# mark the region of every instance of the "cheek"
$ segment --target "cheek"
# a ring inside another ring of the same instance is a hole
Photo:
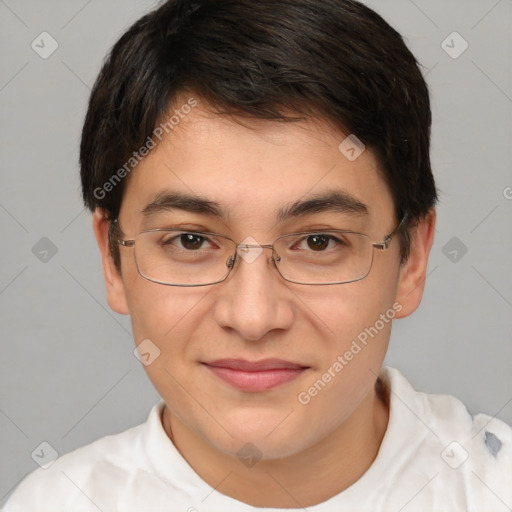
[[[136,345],[140,345],[139,354],[147,352],[152,356],[147,365],[141,357],[146,374],[158,392],[168,404],[172,403],[180,410],[188,410],[190,406],[187,400],[187,394],[183,393],[182,386],[185,385],[189,393],[195,394],[200,392],[190,380],[190,376],[196,369],[195,352],[197,348],[191,340],[199,338],[197,331],[207,319],[204,305],[206,301],[202,300],[208,292],[207,288],[188,289],[162,286],[148,281],[130,290],[128,297],[133,332]]]
[[[329,340],[327,345],[339,351],[345,347],[360,334],[377,324],[380,337],[389,336],[391,321],[394,317],[396,312],[393,307],[395,295],[396,283],[393,283],[393,278],[388,271],[388,276],[384,279],[377,279],[376,272],[371,279],[371,274],[363,280],[351,283],[302,290],[301,297],[303,315],[308,318],[308,322],[322,332],[322,337]]]
[[[163,348],[168,345],[167,340],[173,338],[175,331],[179,331],[188,322],[184,322],[188,315],[193,315],[208,289],[202,288],[188,288],[167,286],[149,281],[140,276],[135,265],[133,258],[127,257],[122,260],[122,273],[124,287],[136,345],[144,339],[150,339]]]
[[[153,339],[165,350],[171,347],[177,348],[187,342],[185,338],[190,338],[199,324],[198,316],[202,317],[206,314],[203,300],[209,292],[209,288],[182,288],[165,286],[142,280],[142,284],[133,288],[127,293],[127,297],[135,340],[138,341],[141,337]]]
[[[125,289],[130,315],[135,344],[142,347],[149,346],[158,357],[149,365],[144,364],[144,369],[159,392],[163,391],[162,386],[166,387],[170,385],[169,373],[178,377],[189,369],[187,363],[193,361],[190,341],[196,337],[196,331],[206,320],[208,312],[204,310],[206,302],[205,298],[212,289],[208,287],[189,288],[166,286],[148,281],[140,276],[136,269],[129,269],[124,276]]]
[[[310,324],[316,318],[317,330],[322,329],[323,336],[317,336],[319,363],[309,380],[302,386],[296,397],[298,407],[308,411],[310,417],[321,417],[325,423],[322,427],[328,430],[343,422],[364,398],[371,389],[382,365],[387,349],[393,320],[400,309],[400,305],[395,303],[391,283],[378,280],[379,286],[367,278],[362,281],[341,286],[337,290],[333,287],[330,292],[316,297],[311,296],[307,302],[314,314],[310,314]]]
[[[317,331],[318,363],[307,385],[301,391],[302,402],[297,396],[298,403],[302,405],[307,402],[309,411],[313,414],[325,414],[324,408],[343,402],[345,407],[335,408],[339,413],[329,417],[335,423],[345,420],[344,416],[355,407],[369,391],[381,367],[386,354],[393,320],[400,309],[400,305],[395,302],[396,283],[398,272],[389,267],[375,265],[370,274],[364,280],[339,286],[326,287],[321,290],[310,289],[304,299],[308,307],[302,309],[308,312],[310,326],[314,323]]]

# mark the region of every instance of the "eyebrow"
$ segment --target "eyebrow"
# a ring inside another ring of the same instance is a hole
[[[282,222],[289,219],[303,217],[308,215],[326,212],[333,212],[360,215],[366,215],[370,212],[365,204],[347,192],[339,190],[331,190],[324,193],[302,200],[297,200],[278,210],[276,214],[277,222]],[[165,191],[158,194],[155,199],[146,205],[141,212],[144,217],[149,217],[158,213],[176,209],[215,217],[226,220],[229,216],[219,203],[200,196],[176,192]]]
[[[219,204],[215,202],[199,196],[174,192],[162,192],[157,195],[154,200],[145,206],[141,212],[143,216],[148,217],[161,212],[178,209],[194,213],[203,214],[217,217],[222,219],[226,219],[227,215]]]
[[[276,216],[278,222],[293,218],[301,217],[313,214],[327,212],[333,212],[360,215],[368,215],[369,211],[366,205],[352,195],[344,191],[336,190],[333,190],[311,197],[305,200],[298,200],[279,210]]]

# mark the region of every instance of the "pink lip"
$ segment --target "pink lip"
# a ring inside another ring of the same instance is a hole
[[[256,392],[269,390],[296,378],[308,368],[295,363],[277,359],[269,359],[253,362],[243,360],[227,359],[223,359],[203,364],[218,377],[233,386],[245,391],[249,391]]]

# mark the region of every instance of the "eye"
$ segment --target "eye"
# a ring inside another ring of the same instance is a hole
[[[346,245],[342,240],[329,234],[323,233],[313,233],[304,237],[297,242],[294,247],[296,249],[317,252],[323,252],[329,249],[339,248]]]
[[[183,247],[189,250],[196,250],[201,248],[206,239],[199,235],[189,233],[180,235],[179,240]]]
[[[173,245],[180,249],[185,249],[191,251],[196,251],[205,248],[204,245],[208,240],[207,238],[201,235],[194,233],[183,233],[176,236],[171,236],[162,240],[160,244],[164,246]]]
[[[307,240],[307,246],[314,251],[322,251],[328,248],[331,240],[331,237],[324,234],[315,234],[307,237],[306,242]]]

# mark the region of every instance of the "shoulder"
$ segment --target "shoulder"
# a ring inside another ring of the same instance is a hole
[[[147,422],[114,435],[109,435],[59,457],[44,469],[40,468],[29,474],[18,486],[6,504],[2,512],[38,512],[60,510],[72,510],[77,512],[93,510],[97,512],[97,508],[90,496],[112,495],[112,489],[119,489],[123,482],[127,480],[134,468],[141,465],[142,442],[148,423],[157,412],[159,405],[153,408]]]
[[[469,510],[478,510],[478,507],[493,505],[493,510],[509,510],[512,505],[512,428],[501,420],[485,414],[471,415],[462,401],[452,395],[432,394],[415,391],[402,374],[391,368],[386,368],[383,375],[391,390],[391,404],[396,407],[405,405],[408,414],[415,418],[410,421],[423,423],[422,429],[425,433],[422,451],[430,461],[432,468],[436,467],[439,471],[438,485],[455,485],[463,492]]]

